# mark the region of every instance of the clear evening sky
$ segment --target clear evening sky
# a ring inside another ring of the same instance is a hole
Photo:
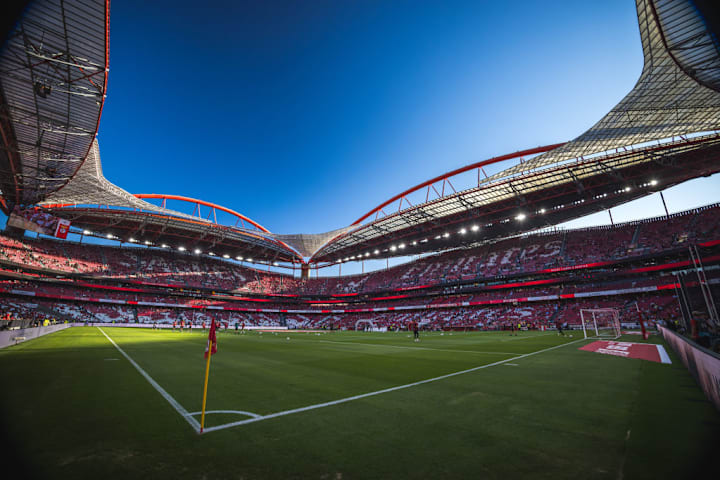
[[[317,0],[295,1],[121,1],[111,2],[109,87],[98,136],[106,178],[133,193],[161,193],[185,195],[224,205],[245,214],[276,233],[318,233],[346,226],[381,202],[414,185],[461,166],[513,151],[570,140],[587,129],[632,89],[643,64],[634,0],[505,2],[465,1]],[[719,200],[720,180],[717,175],[665,191],[671,212]],[[615,222],[663,214],[658,194],[613,210]],[[571,225],[609,223],[606,211]]]

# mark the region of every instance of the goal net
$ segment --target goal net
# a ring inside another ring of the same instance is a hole
[[[580,313],[583,331],[585,338],[611,338],[615,339],[621,337],[621,329],[618,309],[606,308],[601,309],[581,309]]]

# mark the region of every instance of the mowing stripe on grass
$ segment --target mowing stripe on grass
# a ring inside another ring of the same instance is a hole
[[[215,431],[274,418],[331,406],[392,392],[433,382],[503,364],[549,351],[586,340],[584,339],[580,339],[526,354],[521,355],[504,360],[456,372],[424,380],[367,393],[344,398],[336,400],[298,408],[269,414],[216,426],[205,428],[203,434]]]
[[[99,327],[97,327],[100,331],[115,347],[141,374],[170,404],[198,433],[200,430],[200,423],[192,417],[188,412],[153,379],[127,354]]]
[[[477,351],[462,350],[421,347],[375,344],[369,343],[323,340],[300,340],[304,342],[321,343],[326,343],[349,346],[356,345],[362,345],[386,348],[392,348],[416,350],[428,350],[444,352],[459,353],[492,354],[503,355],[516,355],[518,352],[499,352]]]

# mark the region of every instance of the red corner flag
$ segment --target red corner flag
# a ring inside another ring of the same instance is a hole
[[[209,331],[208,342],[204,355],[204,358],[208,358],[208,353],[209,351],[213,354],[217,353],[217,349],[216,326],[214,318],[211,323],[211,326]]]

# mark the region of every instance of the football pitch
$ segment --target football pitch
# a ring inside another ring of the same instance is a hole
[[[0,394],[3,464],[18,466],[27,478],[157,478],[224,479],[287,478],[347,479],[362,478],[508,478],[589,479],[686,478],[712,467],[720,439],[720,417],[670,348],[671,365],[578,350],[589,342],[575,332],[573,339],[550,332],[522,332],[515,337],[501,332],[423,333],[417,343],[405,332],[371,333],[351,332],[218,333],[218,352],[211,360],[205,432],[199,435],[207,333],[108,327],[75,327],[0,351]],[[623,341],[640,342],[639,336],[625,336]],[[663,343],[654,335],[648,342]]]

